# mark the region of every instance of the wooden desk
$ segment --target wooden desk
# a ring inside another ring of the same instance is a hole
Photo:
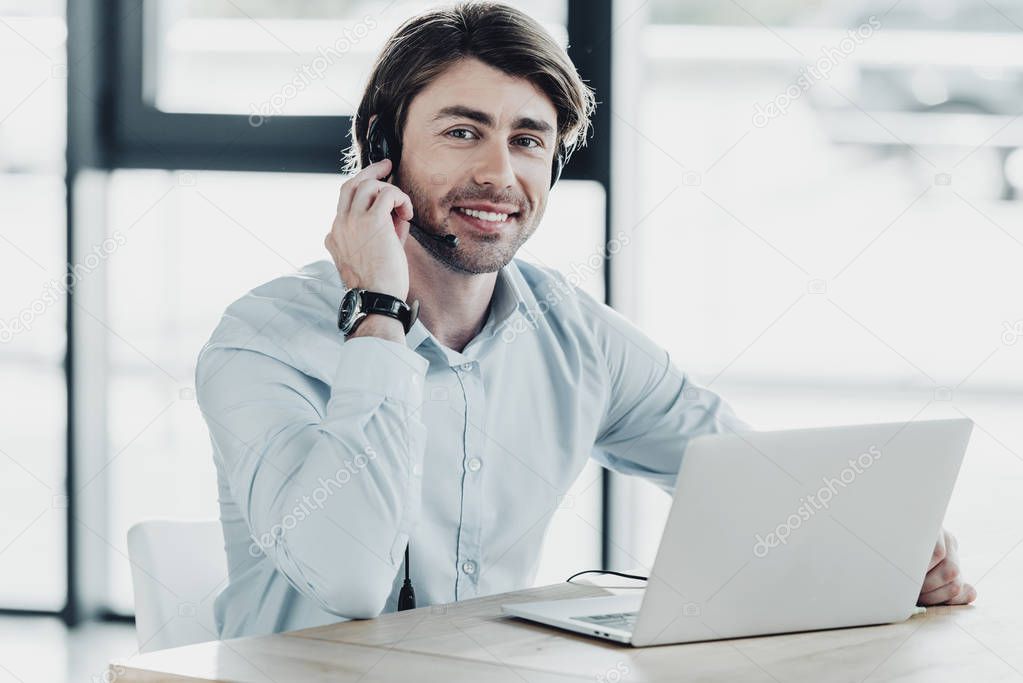
[[[982,607],[936,607],[901,624],[638,649],[564,632],[501,615],[500,605],[509,602],[601,595],[610,592],[596,585],[561,584],[386,615],[373,620],[353,621],[282,634],[206,643],[150,653],[114,662],[108,676],[119,683],[193,680],[291,683],[295,681],[492,681],[521,683],[671,681],[927,681],[987,682],[1023,680],[1023,617],[1017,608],[1020,594],[1012,578],[999,590],[980,594],[986,599]]]

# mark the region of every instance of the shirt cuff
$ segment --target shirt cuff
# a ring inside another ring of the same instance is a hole
[[[404,344],[377,337],[366,336],[349,339],[342,344],[339,361],[335,370],[332,392],[340,390],[376,394],[412,405],[420,405],[429,361]]]

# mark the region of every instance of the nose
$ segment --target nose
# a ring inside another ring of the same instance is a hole
[[[515,179],[515,174],[512,166],[510,150],[503,140],[494,137],[477,151],[478,155],[473,173],[474,181],[480,185],[491,185],[497,188],[513,187]]]

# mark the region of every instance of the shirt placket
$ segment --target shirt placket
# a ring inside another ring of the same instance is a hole
[[[456,564],[456,601],[477,596],[479,587],[481,547],[482,501],[483,451],[486,439],[478,427],[484,424],[485,400],[479,362],[472,360],[453,366],[461,385],[465,401],[461,482],[461,522],[459,530]]]

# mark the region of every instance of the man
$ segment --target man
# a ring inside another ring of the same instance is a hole
[[[526,588],[534,578],[545,529],[554,511],[590,457],[614,471],[642,476],[671,492],[687,442],[697,435],[748,428],[718,395],[688,378],[657,345],[616,312],[574,287],[558,272],[513,258],[542,220],[557,158],[584,143],[595,101],[563,51],[534,20],[503,4],[471,3],[427,12],[404,23],[387,42],[374,67],[354,121],[352,166],[362,169],[343,184],[326,247],[332,257],[257,288],[231,305],[199,356],[196,374],[197,397],[212,436],[230,577],[215,605],[220,637],[261,634],[377,615],[397,608],[403,583],[406,548],[411,548],[411,573],[419,606]],[[921,594],[924,604],[972,600],[973,590],[959,581],[954,542],[943,535]],[[353,292],[363,290],[388,310],[359,317]],[[377,143],[393,130],[386,158],[370,164],[371,126]],[[418,318],[404,308],[418,301]]]

